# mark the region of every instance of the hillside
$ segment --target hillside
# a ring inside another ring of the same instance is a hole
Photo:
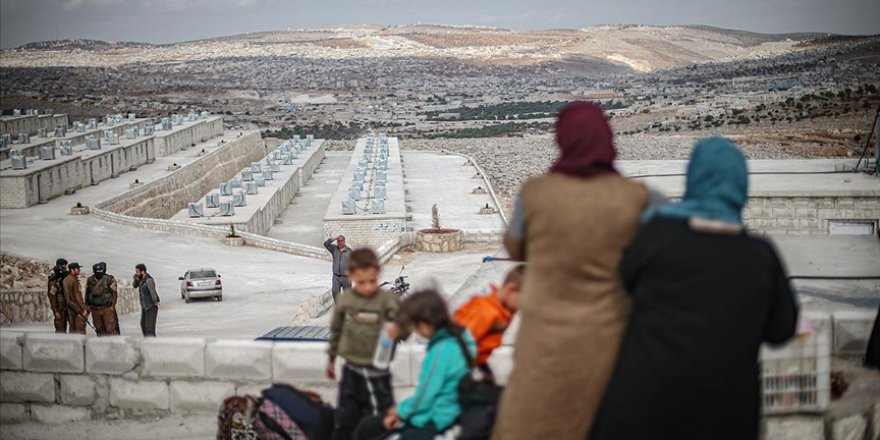
[[[317,59],[388,58],[444,58],[477,63],[523,65],[573,60],[609,63],[642,72],[712,61],[771,57],[801,49],[808,40],[812,47],[824,41],[834,41],[825,34],[806,33],[773,35],[700,26],[674,26],[668,27],[629,25],[596,26],[577,29],[527,30],[523,31],[465,26],[417,25],[382,27],[370,25],[352,25],[332,28],[251,33],[181,43],[157,45],[133,43],[111,43],[88,40],[69,40],[35,43],[1,52],[0,67],[88,66],[111,67],[137,63],[165,63],[188,62],[225,58],[272,57]],[[76,57],[68,56],[71,50],[79,51]]]

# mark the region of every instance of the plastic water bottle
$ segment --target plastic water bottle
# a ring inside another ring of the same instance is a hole
[[[385,324],[382,330],[380,331],[373,360],[373,367],[380,369],[388,369],[393,355],[395,340],[390,336],[390,332],[394,325],[395,324],[389,322]]]

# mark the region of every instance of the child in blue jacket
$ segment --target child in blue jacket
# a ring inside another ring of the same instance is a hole
[[[461,379],[472,370],[463,350],[467,349],[472,359],[476,354],[476,344],[467,331],[453,323],[445,301],[437,291],[428,289],[412,294],[400,305],[397,320],[403,334],[413,330],[429,340],[426,356],[424,360],[415,393],[397,406],[390,408],[386,414],[363,419],[354,432],[354,440],[368,440],[381,439],[393,432],[399,433],[401,440],[429,439],[451,427],[457,419],[461,410],[458,398],[458,387]]]

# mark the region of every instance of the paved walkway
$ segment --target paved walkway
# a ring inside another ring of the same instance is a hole
[[[317,246],[321,246],[324,240],[323,231],[323,219],[332,196],[338,186],[343,173],[348,164],[352,153],[341,153],[327,152],[324,160],[310,179],[279,218],[281,223],[273,225],[268,234],[270,237],[302,244]]]
[[[479,213],[481,207],[487,205],[499,210],[489,194],[471,194],[476,187],[487,188],[487,183],[481,178],[474,178],[478,170],[472,165],[466,165],[467,159],[457,155],[404,151],[402,154],[405,186],[407,193],[407,204],[411,211],[412,220],[408,225],[417,230],[431,227],[432,219],[431,213],[433,204],[438,204],[441,227],[468,230],[499,230],[505,228],[500,214],[483,215]],[[405,148],[405,141],[401,146]]]

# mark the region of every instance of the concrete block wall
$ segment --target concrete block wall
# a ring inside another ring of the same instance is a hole
[[[0,178],[0,208],[24,208],[77,190],[87,185],[95,184],[145,164],[155,156],[152,136],[115,146],[105,146],[105,150],[79,152],[75,155],[67,157],[57,157],[50,166],[17,172],[5,172]]]
[[[6,421],[50,421],[57,418],[80,420],[114,415],[137,416],[141,414],[196,413],[215,414],[224,398],[236,394],[254,394],[273,383],[281,382],[316,391],[335,405],[336,383],[325,378],[324,368],[327,362],[326,343],[294,342],[275,343],[256,341],[191,338],[92,337],[3,331],[0,336],[0,403]],[[391,367],[394,385],[401,397],[412,392],[424,354],[424,345],[409,343],[401,346]],[[508,354],[492,359],[493,366],[505,371]]]
[[[41,148],[47,146],[56,147],[56,141],[53,137],[43,138],[32,136],[30,144],[16,144],[0,149],[0,161],[9,159],[11,150],[14,149],[18,150],[23,156],[30,157],[38,157]]]
[[[251,163],[258,161],[266,155],[266,149],[258,131],[247,132],[197,160],[182,167],[169,175],[99,204],[99,208],[128,216],[161,219],[171,218],[177,211],[185,208],[187,203],[198,199],[221,183],[231,178],[240,170]]]
[[[315,390],[330,402],[335,402],[336,384],[324,378],[327,343],[299,342],[272,342],[191,338],[94,337],[3,331],[0,335],[0,408],[4,423],[31,420],[55,424],[62,420],[84,420],[108,416],[137,417],[143,414],[215,414],[224,398],[234,394],[255,394],[272,383],[289,383],[301,388]],[[873,403],[872,412],[838,412],[827,415],[794,415],[766,417],[762,425],[764,439],[814,438],[821,439],[875,438],[880,432],[880,401]],[[425,355],[425,345],[411,341],[399,346],[391,368],[396,398],[403,399],[414,391]],[[513,347],[503,345],[488,360],[500,384],[506,383],[513,368]],[[841,325],[849,326],[865,317],[844,315],[839,318]]]
[[[93,185],[126,172],[130,169],[139,167],[147,163],[150,158],[154,157],[154,137],[148,137],[131,144],[108,150],[99,154],[90,155],[82,160],[83,166],[86,171],[86,182]]]
[[[221,116],[214,116],[207,119],[184,123],[182,126],[173,127],[171,131],[156,131],[155,135],[157,139],[156,151],[160,157],[169,155],[223,134],[223,121]]]
[[[872,220],[880,223],[880,183],[875,196],[805,197],[750,197],[743,214],[746,226],[755,232],[778,235],[829,235],[829,220]]]
[[[0,121],[0,134],[12,134],[13,139],[17,137],[19,133],[27,133],[32,135],[37,134],[40,128],[46,128],[48,131],[53,132],[57,124],[63,124],[66,128],[69,124],[68,114],[56,114],[54,115],[27,115],[19,117],[3,117]]]
[[[23,323],[44,322],[50,327],[53,317],[45,289],[33,289],[31,290],[6,290],[0,291],[0,325]],[[118,291],[117,314],[126,314],[139,312],[140,307],[137,289],[129,287],[120,287]]]
[[[370,246],[375,248],[399,236],[406,231],[406,217],[391,215],[373,215],[363,214],[363,215],[344,217],[324,217],[324,238],[340,234],[345,234],[347,243],[352,247]]]

